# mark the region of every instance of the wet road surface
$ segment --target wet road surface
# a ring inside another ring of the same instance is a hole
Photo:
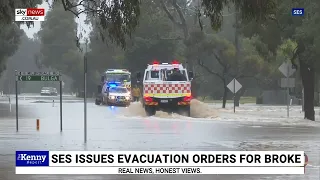
[[[204,117],[200,118],[189,118],[173,115],[164,115],[153,117],[137,116],[137,105],[127,108],[116,108],[97,106],[92,103],[88,103],[88,143],[84,146],[83,141],[84,137],[83,102],[74,98],[68,98],[63,105],[63,132],[60,134],[59,104],[43,97],[31,97],[19,101],[19,132],[15,132],[15,120],[14,107],[10,114],[7,103],[3,101],[0,107],[0,114],[7,114],[0,119],[0,179],[7,180],[86,179],[131,179],[136,180],[148,179],[171,180],[194,179],[205,180],[209,179],[222,180],[240,180],[267,179],[274,180],[281,179],[285,180],[292,179],[308,179],[313,180],[320,179],[319,173],[320,125],[316,122],[308,122],[301,120],[302,115],[299,111],[299,107],[292,107],[292,119],[285,118],[285,107],[267,107],[248,105],[239,108],[235,115],[231,108],[219,111],[219,117],[213,118]],[[307,168],[306,175],[283,175],[279,176],[253,175],[194,175],[190,176],[184,175],[144,175],[140,176],[98,175],[71,175],[67,176],[53,175],[15,175],[14,169],[15,151],[18,150],[126,150],[212,150],[304,150],[308,155],[310,164]],[[40,131],[36,131],[36,119],[40,119]],[[206,110],[219,106],[209,105]],[[129,116],[130,111],[135,111]]]

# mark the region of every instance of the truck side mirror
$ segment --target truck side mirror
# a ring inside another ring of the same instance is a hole
[[[191,81],[194,77],[194,76],[192,71],[189,71],[188,76]]]
[[[104,82],[104,76],[101,76],[101,82]]]
[[[102,91],[102,86],[100,85],[98,85],[97,89],[98,87],[98,93],[101,93]]]
[[[140,82],[141,76],[141,72],[137,72],[136,77],[138,82],[139,80]]]

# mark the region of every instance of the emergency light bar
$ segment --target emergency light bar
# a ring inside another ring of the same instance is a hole
[[[108,84],[109,87],[117,87],[117,84]]]
[[[153,65],[159,65],[160,64],[159,61],[155,60],[153,61]]]
[[[122,82],[111,82],[107,83],[107,86],[110,87],[115,87],[120,86],[118,85]]]
[[[172,64],[176,65],[174,64],[180,64],[180,62],[176,60],[173,60],[172,63]]]
[[[171,63],[171,64],[176,65],[180,64],[181,63],[177,60],[173,60]],[[160,63],[158,62],[160,61],[154,60],[152,64],[153,65],[159,65]],[[162,63],[160,64],[166,65],[170,64],[168,63]]]
[[[106,73],[111,73],[115,74],[116,73],[121,73],[119,74],[123,73],[130,74],[129,70],[125,69],[109,69],[104,72]]]

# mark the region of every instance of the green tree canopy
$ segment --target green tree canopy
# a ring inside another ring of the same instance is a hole
[[[12,23],[9,25],[5,25],[1,24],[0,27],[1,31],[0,32],[0,74],[5,70],[6,66],[6,60],[15,53],[19,46],[20,41],[20,37],[24,34],[23,30],[19,29],[19,28],[16,24]]]
[[[0,16],[0,24],[5,25],[9,25],[16,20],[15,19],[14,15],[15,9],[22,8],[29,8],[36,7],[37,5],[42,3],[42,0],[31,0],[33,1],[25,0],[2,0],[0,4],[1,11]],[[32,26],[33,24],[33,22],[24,22],[26,23],[29,28],[31,24]],[[23,24],[23,22],[15,22],[18,24]]]
[[[305,1],[299,0],[295,1],[285,0],[283,1],[278,1],[273,14],[268,16],[264,21],[242,21],[242,32],[247,36],[253,36],[257,34],[261,37],[262,41],[267,45],[269,51],[273,54],[270,60],[282,57],[282,61],[289,60],[293,63],[294,67],[298,69],[301,75],[305,98],[305,118],[312,120],[315,120],[314,111],[314,100],[315,78],[315,72],[320,70],[314,67],[320,66],[318,58],[319,52],[319,36],[317,32],[318,27],[320,2],[316,0],[311,0]],[[292,7],[303,7],[307,10],[305,16],[299,17],[291,15]]]
[[[23,33],[24,32],[18,28],[20,27],[16,26],[23,23],[19,22],[15,22],[14,24],[14,13],[16,8],[27,8],[34,7],[42,2],[41,0],[30,1],[24,0],[17,0],[13,1],[9,0],[2,0],[0,4],[1,11],[0,14],[0,47],[1,45],[0,52],[0,74],[5,70],[6,62],[7,58],[13,55],[17,49],[20,42],[20,37]],[[30,27],[33,23],[31,22],[26,22],[26,24]]]
[[[182,54],[181,47],[183,44],[175,39],[172,23],[166,16],[164,12],[160,8],[156,2],[152,1],[145,0],[141,2],[141,16],[138,27],[132,35],[134,37],[130,40],[128,40],[128,45],[126,51],[125,49],[124,65],[132,71],[135,72],[145,68],[147,64],[151,63],[153,60],[157,60],[161,62],[170,62],[175,59],[182,61],[181,54]]]
[[[74,0],[61,0],[65,9],[70,11],[77,16],[82,13],[86,13],[98,18],[102,31],[107,30],[109,37],[123,47],[126,45],[126,35],[131,35],[137,26],[140,15],[140,7],[141,5],[139,0],[114,0],[107,3],[104,1],[96,1],[88,0],[77,2],[72,1]],[[247,0],[240,1],[234,0],[202,0],[199,8],[203,9],[196,10],[199,18],[202,11],[205,16],[210,18],[212,28],[217,29],[221,27],[223,19],[222,11],[227,7],[234,4],[241,13],[241,17],[244,19],[250,19],[263,20],[267,19],[268,15],[274,12],[277,7],[276,0],[255,0],[257,1]],[[171,4],[175,6],[184,5],[181,7],[185,8],[187,3],[184,1],[173,0]],[[81,5],[85,7],[77,11],[73,8]],[[157,1],[149,1],[157,4]]]
[[[51,11],[48,12],[46,16],[45,21],[41,23],[41,29],[38,33],[41,44],[41,63],[48,67],[55,69],[71,77],[76,81],[81,79],[81,72],[83,65],[81,62],[82,57],[76,43],[77,30],[77,26],[74,15],[69,12],[65,11],[61,3],[57,1],[53,6]],[[76,83],[74,84],[79,86],[82,84]]]

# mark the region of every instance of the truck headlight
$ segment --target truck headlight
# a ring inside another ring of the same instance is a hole
[[[127,96],[125,97],[127,101],[128,100],[130,99],[130,96]]]
[[[115,96],[109,96],[110,99],[115,99]]]

